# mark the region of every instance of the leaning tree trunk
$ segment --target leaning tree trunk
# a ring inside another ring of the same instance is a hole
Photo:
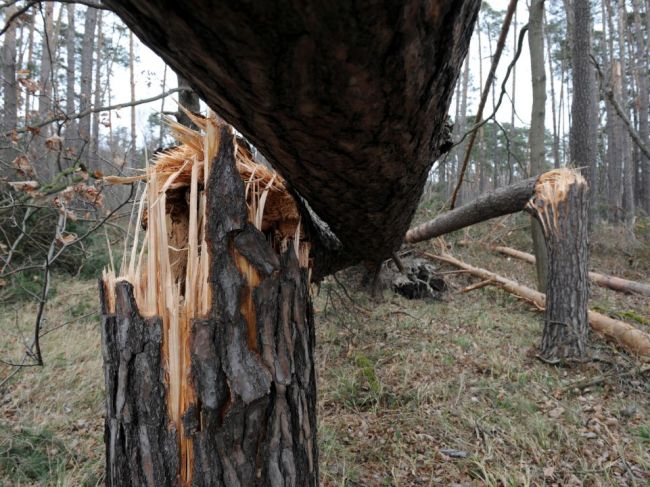
[[[314,356],[314,321],[308,285],[309,272],[291,243],[278,250],[249,220],[244,184],[235,162],[235,151],[242,150],[233,143],[233,136],[225,127],[220,134],[221,145],[208,180],[205,216],[209,274],[209,305],[204,316],[188,321],[186,329],[180,329],[180,339],[167,330],[166,317],[145,317],[136,301],[137,293],[129,282],[114,281],[105,279],[101,286],[103,320],[102,329],[107,397],[105,431],[108,486],[317,486],[316,394]],[[189,280],[184,285],[185,300],[195,299]],[[174,227],[187,230],[179,215],[171,215]],[[173,367],[176,352],[181,354],[180,372]],[[190,247],[186,266],[195,264]],[[183,207],[182,198],[168,205]],[[157,270],[164,281],[165,265]],[[156,205],[149,206],[149,222]],[[180,383],[170,384],[174,377],[180,378]]]

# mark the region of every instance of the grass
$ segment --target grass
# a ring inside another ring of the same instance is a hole
[[[325,486],[436,486],[440,485],[513,486],[539,485],[592,486],[632,485],[632,474],[637,486],[650,484],[650,384],[641,377],[616,377],[616,372],[629,370],[637,363],[627,355],[592,336],[592,353],[600,359],[568,368],[551,367],[535,359],[535,348],[541,337],[541,316],[533,308],[498,289],[486,287],[463,295],[455,291],[475,281],[462,274],[447,275],[451,289],[440,302],[409,301],[388,293],[379,301],[357,290],[355,274],[339,275],[354,301],[354,305],[333,280],[324,283],[314,301],[317,314],[318,407],[321,484]],[[48,306],[48,329],[71,320],[71,323],[43,337],[45,367],[25,369],[0,393],[0,485],[92,486],[103,483],[103,384],[98,318],[94,316],[78,319],[96,309],[96,282],[57,278],[56,290]],[[35,308],[24,303],[0,309],[0,359],[20,359],[21,341],[33,322]],[[473,248],[460,248],[449,238],[452,251],[463,259],[532,285],[532,266]],[[650,332],[650,327],[636,318],[650,316],[650,300],[593,288],[593,300],[612,313]],[[631,278],[650,269],[640,253],[629,270],[625,255],[599,241],[594,244],[593,268]],[[503,228],[504,243],[526,250],[527,232]],[[580,390],[569,387],[573,383],[612,373],[614,379]],[[500,233],[498,225],[469,232],[471,239]],[[443,453],[448,448],[468,453],[465,458],[454,458]],[[0,366],[0,381],[9,370]]]

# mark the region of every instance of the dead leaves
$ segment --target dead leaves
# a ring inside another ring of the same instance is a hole
[[[12,166],[16,169],[19,175],[26,177],[33,177],[35,174],[34,170],[30,163],[28,158],[24,155],[20,155],[12,161]]]
[[[45,141],[45,145],[48,150],[53,151],[60,151],[63,145],[63,138],[57,135],[52,135],[52,136],[46,139]]]

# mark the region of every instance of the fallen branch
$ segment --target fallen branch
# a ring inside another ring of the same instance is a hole
[[[625,279],[595,272],[589,272],[588,276],[591,281],[599,286],[625,293],[635,293],[650,297],[650,285],[644,283]],[[495,251],[527,262],[531,264],[535,264],[536,260],[534,255],[504,246],[495,246],[490,248]]]
[[[589,324],[593,330],[608,340],[618,344],[630,352],[639,356],[650,357],[650,336],[627,323],[609,317],[589,309],[588,314]],[[522,285],[516,282],[484,269],[472,266],[447,254],[435,255],[427,252],[423,254],[430,258],[453,265],[485,280],[490,280],[508,292],[520,298],[532,303],[540,309],[545,309],[546,299],[544,294]]]
[[[632,377],[650,372],[650,365],[646,365],[644,366],[623,372],[606,374],[607,375],[601,375],[588,379],[572,383],[563,388],[563,391],[568,391],[576,389],[583,389],[597,385],[599,385],[613,378],[619,378]]]
[[[460,290],[461,293],[466,293],[486,286],[492,284],[497,284],[491,279],[486,279],[474,284],[467,286]]]

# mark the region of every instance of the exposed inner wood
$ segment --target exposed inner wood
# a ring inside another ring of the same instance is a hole
[[[159,317],[162,323],[161,362],[165,374],[166,402],[171,429],[177,432],[180,476],[182,485],[190,485],[195,466],[192,430],[202,427],[202,419],[197,425],[187,426],[197,402],[197,392],[192,380],[192,327],[195,320],[206,318],[213,306],[209,283],[210,267],[214,265],[207,236],[208,205],[205,190],[210,171],[210,164],[219,149],[224,126],[213,116],[204,118],[188,113],[199,132],[170,121],[172,131],[181,144],[157,157],[140,179],[147,184],[137,205],[138,213],[132,229],[132,247],[125,255],[119,275],[110,270],[105,271],[103,277],[107,314],[116,313],[116,283],[127,282],[132,285],[138,312],[145,318]],[[250,226],[263,234],[277,255],[284,255],[291,245],[298,264],[306,270],[309,263],[309,245],[301,229],[299,212],[281,177],[271,170],[254,162],[245,143],[234,143],[236,166],[245,185],[246,212]],[[256,241],[247,230],[229,242],[230,256],[244,281],[240,289],[239,310],[246,323],[246,341],[249,351],[257,355],[262,353],[259,337],[256,291],[262,280],[259,268],[259,253],[274,261],[265,242]],[[110,178],[111,183],[134,182],[132,178]],[[222,408],[223,418],[228,414],[230,400]],[[145,234],[140,236],[141,226]]]

